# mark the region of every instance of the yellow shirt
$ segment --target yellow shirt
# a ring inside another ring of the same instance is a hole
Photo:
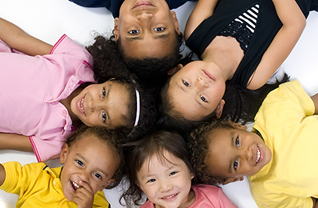
[[[303,89],[299,82],[295,80],[281,85],[279,88],[273,91],[266,97],[255,118],[255,124],[253,128],[257,129],[261,133],[266,145],[272,150],[272,160],[265,166],[256,175],[249,177],[252,194],[258,206],[266,208],[275,207],[280,207],[285,208],[289,207],[294,208],[300,207],[309,208],[313,207],[311,196],[318,197],[318,167],[317,163],[318,157],[318,116],[314,115],[314,105],[311,99]]]
[[[19,162],[8,162],[3,164],[6,174],[6,178],[4,182],[0,188],[5,191],[9,193],[13,193],[19,195],[19,197],[16,206],[17,208],[21,207],[32,208],[40,207],[53,208],[63,207],[67,208],[78,207],[76,203],[67,200],[64,195],[59,177],[62,167],[54,168],[50,168],[44,163],[33,163],[25,165],[22,168]],[[106,208],[110,207],[105,197],[103,192],[99,192],[95,194],[93,207],[101,207]]]

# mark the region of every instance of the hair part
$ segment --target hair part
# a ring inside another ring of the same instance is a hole
[[[185,141],[183,137],[179,134],[175,132],[170,132],[162,130],[156,130],[149,134],[148,134],[141,140],[123,145],[127,148],[126,163],[126,168],[130,185],[128,189],[123,193],[120,199],[124,198],[128,206],[140,205],[142,198],[143,192],[136,183],[138,183],[138,179],[137,174],[141,169],[143,165],[147,162],[155,155],[162,164],[173,163],[166,158],[164,154],[166,151],[178,158],[184,161],[188,168],[191,173],[194,173],[193,170]]]
[[[89,135],[92,135],[99,139],[101,142],[106,143],[109,148],[114,151],[114,152],[117,156],[119,159],[119,167],[112,178],[116,180],[110,184],[107,186],[107,190],[115,187],[119,184],[122,179],[124,175],[124,158],[123,153],[122,144],[125,139],[125,137],[122,133],[115,130],[111,130],[107,129],[104,127],[89,127],[85,125],[82,125],[81,127],[67,137],[65,143],[69,147],[71,147],[82,138]]]

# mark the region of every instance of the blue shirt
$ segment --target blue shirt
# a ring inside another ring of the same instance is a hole
[[[114,18],[118,17],[119,15],[119,11],[120,7],[124,0],[69,0],[81,6],[88,7],[106,7],[112,13]],[[195,0],[166,0],[167,3],[170,9],[174,9],[184,4],[185,2],[190,1],[197,1]]]

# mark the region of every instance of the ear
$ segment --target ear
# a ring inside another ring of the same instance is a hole
[[[220,118],[222,114],[223,110],[223,109],[225,102],[222,98],[218,105],[216,109],[216,118]]]
[[[179,71],[182,67],[183,69],[183,65],[182,64],[178,64],[178,65],[174,67],[167,72],[167,75],[172,75]]]
[[[244,178],[242,175],[241,177],[235,178],[229,178],[225,180],[222,184],[225,185],[229,183],[236,182],[236,181],[240,181],[244,180]]]
[[[190,173],[191,179],[191,180],[195,177],[193,173]]]
[[[239,129],[243,130],[247,130],[247,126],[243,125],[242,125],[239,123],[235,123],[232,121],[228,120],[233,127]]]
[[[116,180],[114,179],[110,179],[106,182],[105,183],[99,190],[99,191],[103,191],[103,189],[104,189],[110,184]]]
[[[144,187],[140,185],[139,182],[134,183],[144,192],[145,192],[143,188]]]
[[[69,146],[66,144],[64,144],[61,152],[60,153],[60,159],[59,159],[61,164],[64,164],[65,161],[69,152]]]
[[[118,22],[120,20],[117,18],[115,18],[114,21],[114,28],[115,42],[117,42],[119,38]]]
[[[179,36],[181,33],[179,29],[178,18],[177,20],[176,13],[173,11],[171,11],[172,16],[173,20],[173,23],[176,31]]]

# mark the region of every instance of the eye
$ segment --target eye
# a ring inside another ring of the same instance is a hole
[[[105,112],[102,112],[102,120],[105,124],[106,121],[106,117],[107,119]]]
[[[187,82],[183,80],[182,79],[183,84],[187,87],[188,87],[192,86]]]
[[[162,32],[166,30],[166,28],[162,27],[157,27],[153,29],[157,32]]]
[[[138,30],[131,30],[127,32],[132,35],[136,35],[139,34],[140,31]]]
[[[78,160],[75,160],[78,165],[83,166],[84,165],[82,161]]]
[[[151,179],[147,181],[147,183],[151,183],[157,181],[155,179]]]
[[[235,143],[238,148],[240,144],[239,140],[239,137],[236,137],[235,142]]]
[[[102,176],[100,174],[96,173],[94,173],[94,176],[99,179],[102,179]]]
[[[204,96],[200,95],[200,98],[202,101],[207,103],[208,102]]]
[[[170,176],[174,175],[178,172],[174,171],[170,173],[169,176]]]
[[[106,95],[106,92],[105,87],[103,87],[102,93],[102,97],[103,99]]]
[[[238,165],[238,160],[235,160],[234,165],[233,163],[234,170],[236,170]]]

